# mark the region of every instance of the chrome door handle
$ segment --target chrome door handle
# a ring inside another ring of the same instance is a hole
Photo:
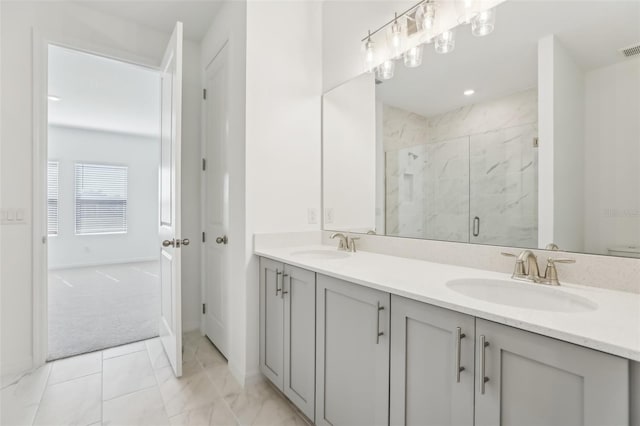
[[[377,302],[377,314],[376,335],[376,344],[379,344],[380,338],[380,337],[384,335],[384,332],[380,331],[380,311],[384,310],[384,306],[381,305],[380,302]]]
[[[285,290],[285,278],[288,277],[289,277],[289,286],[291,289],[291,276],[288,274],[283,274],[282,283],[282,289],[281,296],[284,300],[284,296],[289,293],[289,292]]]
[[[225,244],[225,246],[228,242],[228,239],[226,235],[225,235],[221,237],[217,237],[215,241],[216,241],[217,244]]]
[[[475,237],[479,236],[480,230],[480,218],[477,216],[475,216],[473,220],[473,230],[472,232],[474,237]]]
[[[168,247],[170,246],[175,247],[176,243],[175,239],[171,239],[173,240],[165,240],[162,242],[162,246],[164,247]]]
[[[460,373],[465,370],[465,367],[461,366],[461,340],[467,336],[461,332],[461,328],[457,326],[456,331],[456,348],[455,352],[456,352],[455,366],[456,382],[459,383],[460,381]]]
[[[283,290],[282,289],[278,287],[279,276],[283,274],[283,272],[282,272],[277,269],[276,270],[276,288],[275,295],[278,296],[278,293]]]
[[[480,379],[481,394],[484,395],[485,393],[485,384],[490,380],[486,375],[486,359],[485,350],[488,345],[489,347],[489,342],[487,342],[485,336],[481,334],[480,339],[480,364],[481,368],[480,375]]]
[[[182,238],[181,244],[184,246],[188,246],[190,244],[190,240],[188,238],[184,238],[183,240]]]

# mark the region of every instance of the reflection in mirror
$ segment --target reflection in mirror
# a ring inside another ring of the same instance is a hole
[[[323,188],[325,229],[462,242],[562,250],[640,258],[640,46],[640,17],[640,1],[516,1],[508,0],[497,6],[495,31],[487,37],[474,37],[468,24],[456,28],[456,50],[438,55],[430,45],[424,47],[422,66],[410,69],[397,62],[393,79],[381,81],[368,72],[325,94],[323,101]]]

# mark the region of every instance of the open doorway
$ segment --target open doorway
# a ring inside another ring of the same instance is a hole
[[[161,316],[161,288],[158,226],[159,220],[159,185],[161,126],[161,71],[53,45],[48,45],[47,215],[48,253],[48,360],[56,359],[155,337],[159,334],[158,321]]]

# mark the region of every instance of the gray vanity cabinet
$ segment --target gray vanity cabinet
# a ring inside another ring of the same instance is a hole
[[[260,368],[263,374],[281,390],[284,385],[284,300],[281,294],[284,270],[284,264],[265,258],[260,258],[260,364]]]
[[[260,368],[263,374],[279,389],[308,417],[313,421],[315,408],[315,318],[316,274],[310,271],[276,262],[269,259],[260,258]]]
[[[392,296],[391,307],[391,358],[390,391],[390,425],[442,426],[449,425],[473,425],[474,417],[474,363],[475,321],[474,317],[397,296]]]
[[[629,421],[629,360],[484,320],[476,319],[476,379],[475,422],[476,426],[491,425],[594,425],[626,425]]]
[[[388,425],[389,389],[389,352],[390,294],[325,276],[317,275],[317,315],[316,334],[317,344],[316,381],[316,424],[338,426],[367,425]]]
[[[315,323],[316,273],[292,266],[285,265],[283,292],[284,296],[284,379],[283,393],[310,419],[314,421],[315,401]]]

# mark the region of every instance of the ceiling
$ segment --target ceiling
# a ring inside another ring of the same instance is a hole
[[[164,33],[171,33],[177,20],[184,23],[184,37],[194,41],[200,41],[206,33],[215,15],[219,10],[222,4],[221,0],[157,0],[123,1],[77,0],[87,6],[104,13],[137,23]]]
[[[487,37],[474,37],[467,25],[456,30],[456,47],[453,52],[443,55],[435,54],[432,45],[425,45],[423,62],[420,67],[411,69],[404,67],[401,61],[397,63],[394,78],[376,87],[377,97],[387,104],[426,116],[437,115],[466,105],[488,101],[537,86],[537,44],[539,39],[553,33],[582,69],[587,71],[625,60],[618,50],[640,42],[640,1],[522,1],[514,0],[503,3],[497,7],[496,30]],[[467,89],[475,89],[475,95],[467,97],[462,94]]]
[[[54,46],[49,46],[49,95],[59,97],[59,101],[49,100],[49,124],[141,135],[158,136],[160,125],[160,75],[158,71],[98,56]]]

